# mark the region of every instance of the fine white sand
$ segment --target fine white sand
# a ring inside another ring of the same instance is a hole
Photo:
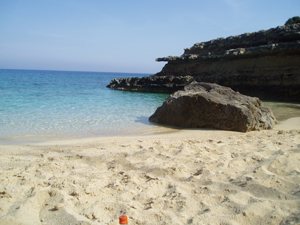
[[[55,225],[64,224],[118,224],[119,215],[126,214],[129,218],[129,224],[287,224],[300,224],[300,118],[293,118],[277,124],[274,130],[244,133],[212,130],[185,130],[157,135],[66,140],[49,142],[12,145],[0,145],[0,225],[16,224],[30,225],[41,224]]]

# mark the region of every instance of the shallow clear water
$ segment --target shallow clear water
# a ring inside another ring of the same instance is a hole
[[[31,140],[44,139],[113,135],[142,134],[151,132],[161,131],[162,127],[151,124],[148,121],[149,116],[153,114],[158,106],[160,106],[168,95],[164,94],[130,92],[113,90],[106,87],[112,79],[116,78],[136,76],[137,77],[147,76],[149,74],[139,74],[92,72],[48,71],[14,70],[0,70],[0,142],[23,139]],[[264,102],[264,105],[271,107],[275,115],[278,120],[284,120],[293,117],[300,117],[300,104],[275,102]]]
[[[157,94],[130,92],[112,90],[106,87],[112,79],[119,77],[137,76],[138,77],[146,76],[149,74],[137,74],[89,72],[47,71],[11,70],[0,70],[0,141],[13,138],[44,137],[59,137],[82,136],[105,135],[114,135],[146,132],[150,125],[148,118],[164,100],[168,96],[165,94]]]
[[[281,102],[269,101],[263,101],[263,105],[271,108],[273,112],[273,113],[278,121],[283,121],[293,117],[300,117],[300,104],[298,103]],[[300,130],[300,127],[299,128]]]

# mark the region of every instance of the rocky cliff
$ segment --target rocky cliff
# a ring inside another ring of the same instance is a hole
[[[234,90],[249,95],[259,97],[263,99],[270,99],[294,101],[300,101],[300,23],[294,23],[290,25],[279,26],[265,31],[265,30],[217,39],[205,42],[197,43],[191,47],[185,49],[183,55],[158,58],[157,61],[167,61],[167,63],[160,72],[151,77],[152,82],[156,78],[161,80],[163,76],[167,82],[167,77],[194,77],[191,80],[214,83],[230,87]],[[131,84],[127,83],[125,88],[120,88],[120,86],[111,84],[110,88],[123,89],[127,90],[134,89]],[[160,89],[156,85],[156,92]],[[179,90],[182,87],[177,85]],[[152,89],[147,88],[147,92]],[[165,89],[161,86],[161,90]]]

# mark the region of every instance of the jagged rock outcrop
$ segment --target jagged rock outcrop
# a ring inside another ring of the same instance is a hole
[[[300,49],[300,24],[292,24],[294,25],[279,26],[279,27],[270,29],[266,31],[262,31],[251,33],[247,33],[240,35],[235,36],[231,36],[227,38],[220,38],[213,40],[205,42],[197,43],[190,48],[186,48],[183,55],[179,57],[173,56],[158,58],[155,60],[160,61],[169,61],[167,62],[176,61],[200,59],[218,59],[218,58],[242,56],[247,57],[259,55],[268,55],[284,51],[291,51]],[[169,66],[166,66],[161,73],[163,73],[167,70]],[[178,73],[180,72],[176,71]]]
[[[139,77],[119,78],[113,79],[107,87],[120,90],[134,91],[145,92],[170,93],[183,89],[185,85],[189,84],[190,82],[194,80],[193,77],[189,76],[148,76],[150,77],[146,77],[138,78]]]
[[[155,75],[160,76],[173,75],[177,76],[188,75],[193,76],[195,80],[203,82],[211,82],[230,87],[235,90],[248,95],[255,96],[265,99],[274,99],[281,100],[300,101],[300,23],[294,23],[296,24],[281,26],[264,31],[243,34],[226,38],[220,38],[206,42],[198,43],[190,48],[185,49],[184,54],[179,57],[170,56],[156,59],[159,61],[166,61],[168,62],[161,71]]]
[[[258,98],[246,96],[232,90],[231,88],[225,87],[215,84],[199,82],[193,82],[186,86],[183,91],[176,92],[166,99],[161,107],[159,107],[153,115],[149,118],[150,122],[186,128],[205,128],[209,127],[226,130],[245,132],[255,130],[272,129],[276,122],[276,120],[270,108],[261,106],[261,102]]]
[[[158,74],[148,77],[136,79],[132,82],[118,80],[108,86],[117,89],[156,92],[172,93],[173,90],[180,90],[187,81],[211,82],[230,87],[234,90],[252,96],[256,96],[262,99],[269,99],[293,101],[300,101],[300,23],[293,23],[289,25],[280,26],[265,31],[261,31],[222,38],[195,44],[191,48],[187,48],[182,56],[173,56],[158,58],[157,61],[166,61],[168,62]],[[173,77],[185,77],[187,76],[195,79],[183,79],[183,85],[177,84],[173,85],[171,80],[177,80]],[[169,87],[174,85],[174,89]],[[155,80],[159,81],[157,85]],[[160,81],[166,82],[165,84]]]

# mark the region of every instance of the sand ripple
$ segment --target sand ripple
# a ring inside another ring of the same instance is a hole
[[[0,224],[54,224],[118,224],[118,217],[122,214],[128,215],[130,224],[283,224],[300,224],[300,130],[274,131],[244,133],[215,131],[194,131],[152,136],[110,138],[64,143],[31,144],[27,146],[0,146],[1,155],[0,180]]]

